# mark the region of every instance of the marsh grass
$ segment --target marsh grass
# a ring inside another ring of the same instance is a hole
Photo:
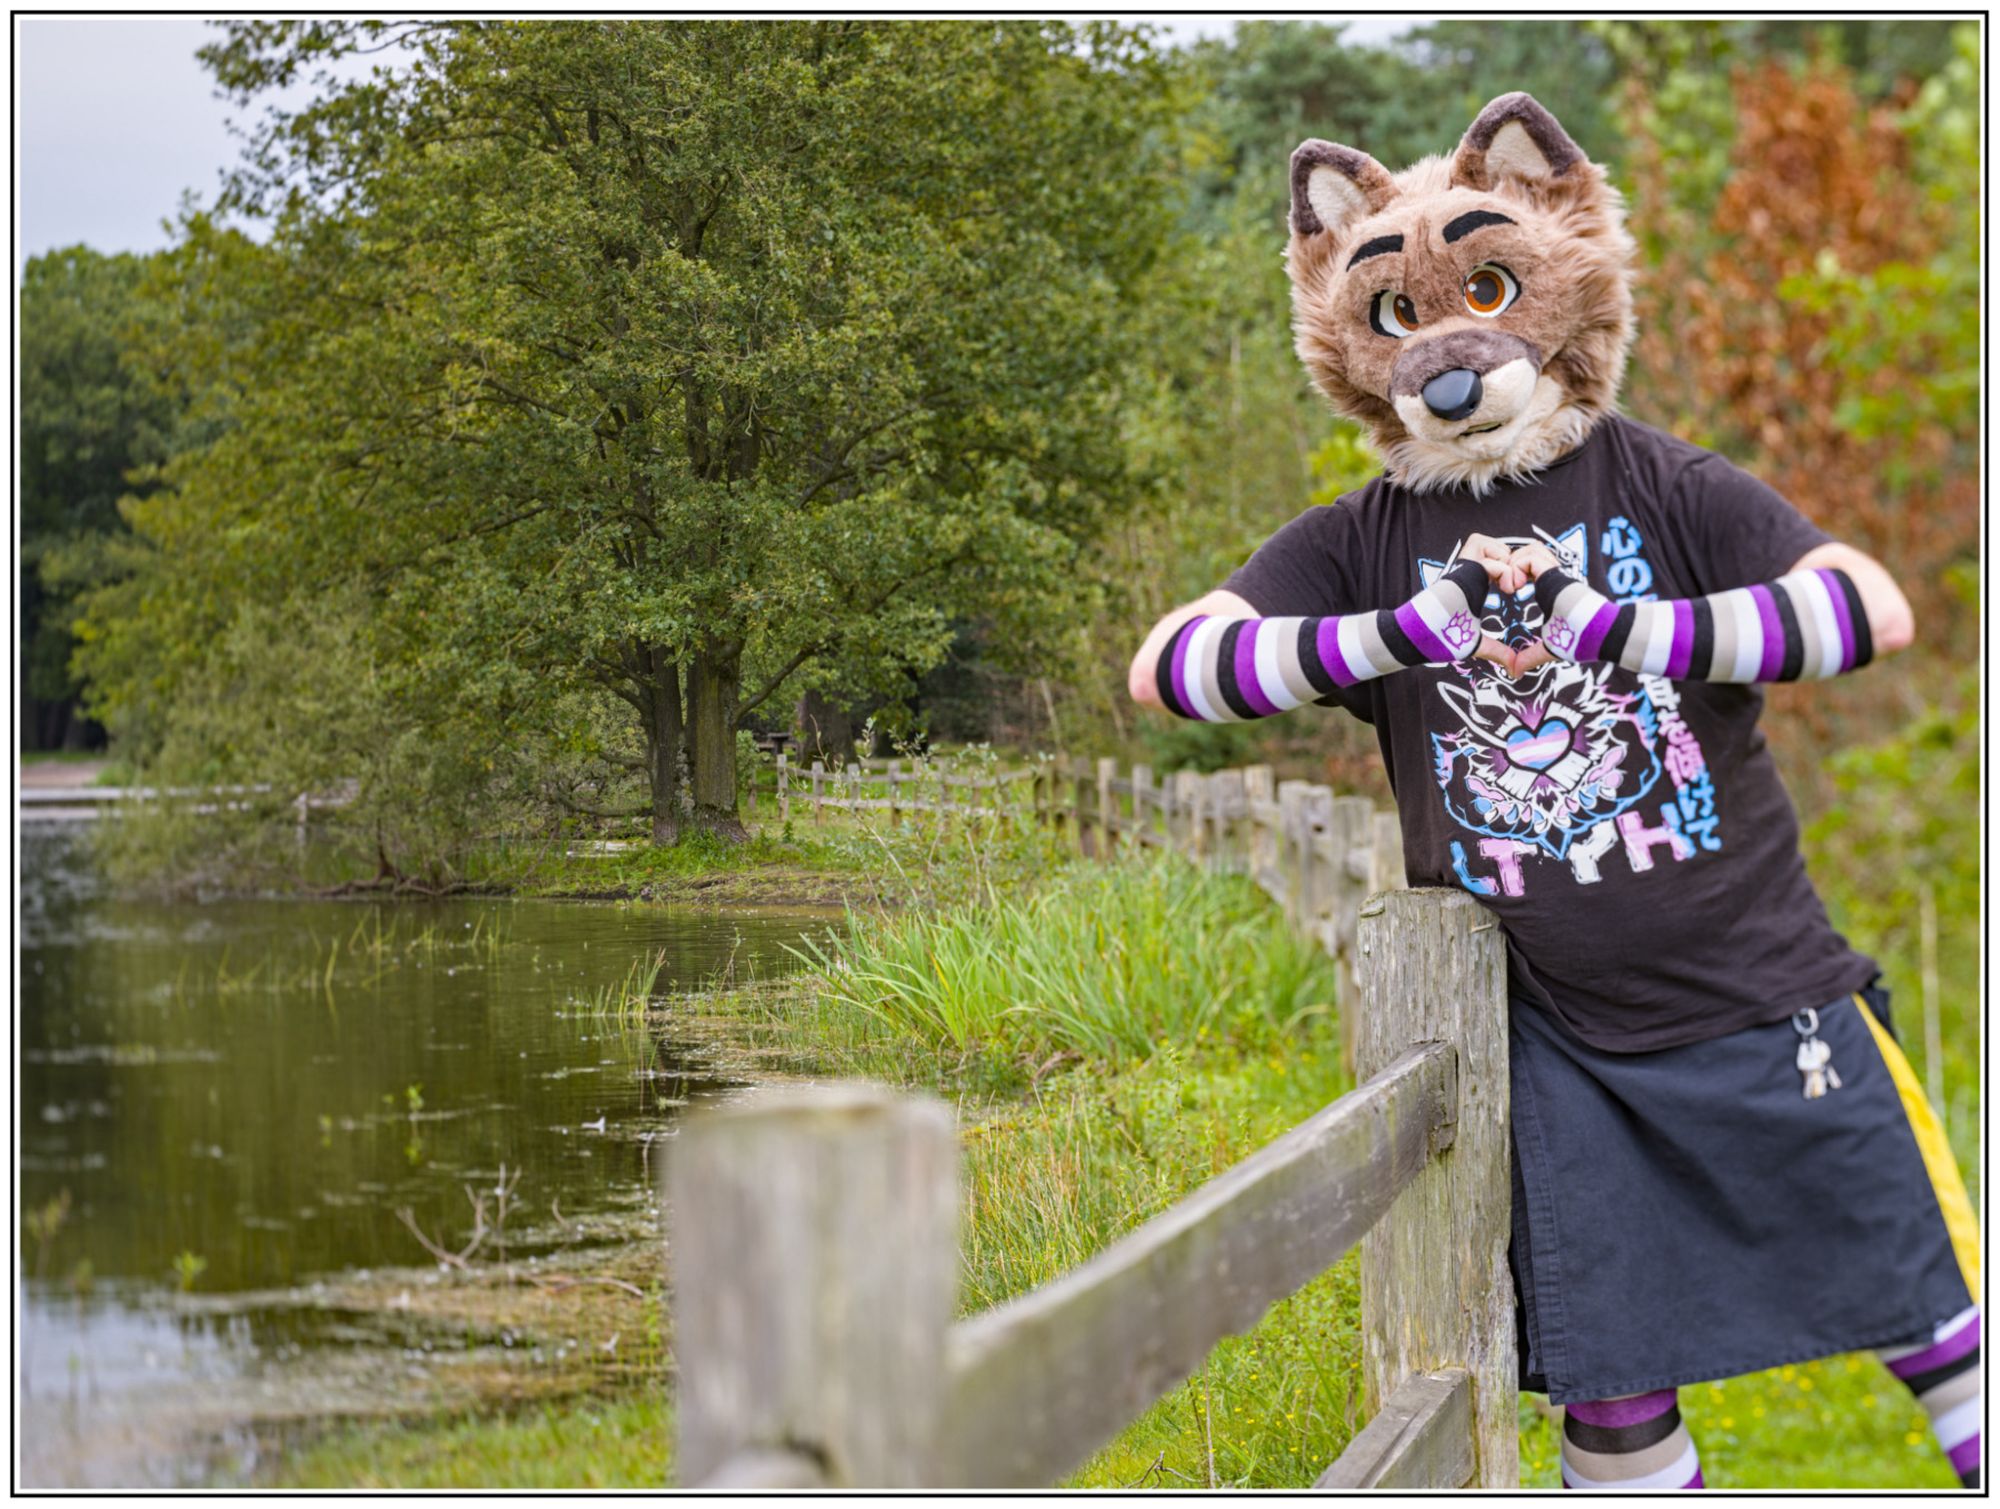
[[[599,986],[575,1003],[594,1017],[612,1020],[621,1025],[643,1026],[651,1008],[657,983],[666,966],[668,952],[663,948],[634,960],[620,982]]]
[[[1025,1076],[1029,1082],[1069,1060],[1116,1064],[1143,1059],[1162,1049],[1209,1044],[1245,1047],[1277,1041],[1332,1010],[1333,970],[1323,954],[1290,933],[1267,903],[1245,881],[1207,876],[1172,856],[1149,856],[1114,866],[1071,865],[1025,895],[984,894],[945,909],[849,918],[844,935],[794,951],[815,971],[815,1012],[837,1041],[864,1052],[869,1044],[981,1063],[996,1084]]]

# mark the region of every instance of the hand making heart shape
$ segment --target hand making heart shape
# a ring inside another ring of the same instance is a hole
[[[1527,544],[1512,550],[1492,537],[1474,533],[1466,538],[1457,558],[1477,561],[1486,571],[1491,582],[1502,594],[1513,594],[1551,569],[1560,569],[1561,561],[1545,544]],[[1541,638],[1519,650],[1484,632],[1474,657],[1496,664],[1513,680],[1558,658]]]

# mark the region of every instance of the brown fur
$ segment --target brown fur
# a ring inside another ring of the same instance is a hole
[[[1632,332],[1632,241],[1625,228],[1621,197],[1540,105],[1523,93],[1499,97],[1481,112],[1452,157],[1430,157],[1392,176],[1365,153],[1323,142],[1306,142],[1293,158],[1293,231],[1288,249],[1297,350],[1316,385],[1336,408],[1366,426],[1396,480],[1417,491],[1460,483],[1482,493],[1499,479],[1530,475],[1578,444],[1615,405]],[[1493,377],[1492,394],[1464,426],[1476,429],[1497,418],[1502,428],[1481,436],[1457,433],[1421,408],[1422,383],[1455,365]],[[1481,263],[1499,263],[1521,287],[1516,301],[1495,318],[1473,315],[1464,304],[1464,279]],[[1416,303],[1420,328],[1405,340],[1379,334],[1369,324],[1370,305],[1383,289],[1405,294]],[[1506,214],[1515,224],[1486,226],[1446,244],[1443,227],[1469,210]],[[1347,265],[1356,247],[1398,233],[1404,248]]]

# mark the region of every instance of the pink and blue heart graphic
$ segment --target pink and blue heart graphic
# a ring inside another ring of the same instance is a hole
[[[1515,728],[1507,737],[1507,756],[1514,765],[1538,771],[1547,769],[1571,750],[1575,732],[1570,723],[1561,718],[1549,717],[1533,727],[1524,726]]]

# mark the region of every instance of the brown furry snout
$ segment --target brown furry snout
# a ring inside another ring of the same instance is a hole
[[[1392,368],[1390,391],[1392,397],[1420,395],[1425,385],[1445,371],[1467,369],[1483,377],[1508,362],[1524,359],[1538,372],[1544,363],[1541,351],[1531,342],[1503,330],[1463,329],[1425,340],[1408,342]]]

